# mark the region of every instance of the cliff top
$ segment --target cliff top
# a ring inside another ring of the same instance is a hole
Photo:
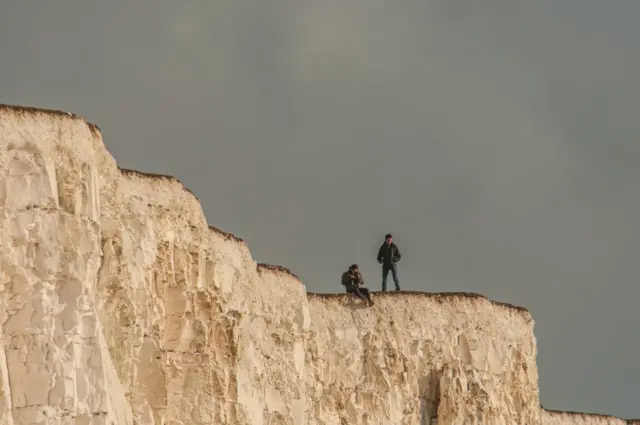
[[[98,125],[90,122],[84,118],[73,113],[60,110],[40,108],[20,105],[0,104],[0,112],[5,112],[9,111],[15,114],[34,115],[47,115],[56,117],[69,118],[82,121],[87,125],[94,134],[100,133],[100,129]]]
[[[141,178],[145,178],[163,180],[169,180],[177,183],[182,186],[184,190],[193,195],[196,200],[198,200],[198,198],[184,183],[174,176],[168,175],[145,172],[138,170],[129,169],[118,167],[120,172],[125,175],[132,175]]]
[[[612,415],[608,415],[595,413],[578,412],[572,411],[567,411],[552,409],[548,409],[540,406],[542,410],[548,414],[553,415],[564,415],[569,416],[575,418],[581,418],[587,420],[590,418],[602,418],[600,419],[619,421],[627,424],[628,425],[640,425],[640,419],[626,419],[618,417]]]
[[[422,297],[432,299],[440,303],[458,299],[481,299],[486,300],[495,305],[520,313],[531,314],[526,308],[502,302],[492,300],[485,296],[477,293],[459,292],[440,292],[404,291],[392,291],[384,292],[370,291],[378,297],[394,297],[411,298]],[[346,293],[321,293],[307,292],[307,296],[325,299],[340,299],[348,297]]]

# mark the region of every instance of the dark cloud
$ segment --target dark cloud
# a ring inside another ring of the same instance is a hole
[[[372,257],[385,232],[393,232],[405,255],[400,271],[404,288],[431,291],[471,291],[528,307],[536,318],[542,403],[549,408],[593,411],[624,416],[640,416],[635,400],[639,381],[636,300],[640,295],[635,264],[639,247],[638,217],[640,58],[637,51],[639,5],[638,1],[542,0],[534,2],[340,1],[250,1],[112,2],[96,5],[67,2],[45,3],[9,3],[0,7],[1,101],[70,110],[101,125],[109,149],[123,167],[176,175],[199,195],[210,223],[247,239],[256,260],[288,266],[314,291],[339,291],[338,277],[344,267],[357,261],[371,287],[379,287],[379,271]]]

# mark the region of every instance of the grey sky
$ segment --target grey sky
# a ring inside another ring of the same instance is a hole
[[[640,345],[637,310],[640,196],[640,51],[639,0],[427,1],[337,0],[146,1],[114,2],[4,2],[0,8],[0,102],[69,110],[99,124],[110,152],[121,166],[177,176],[199,196],[210,223],[246,239],[256,260],[284,265],[302,277],[310,291],[340,291],[339,274],[352,262],[360,263],[369,287],[380,289],[375,253],[385,232],[392,232],[404,256],[399,272],[404,289],[431,291],[472,291],[529,308],[536,320],[542,405],[551,408],[640,417]]]

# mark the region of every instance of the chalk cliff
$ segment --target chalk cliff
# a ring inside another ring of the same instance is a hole
[[[120,169],[105,148],[99,129],[70,113],[0,105],[0,406],[0,424],[105,424],[371,425],[492,424],[553,425],[616,425],[628,422],[616,418],[546,411],[539,406],[534,323],[526,309],[494,302],[475,294],[376,293],[376,306],[367,309],[343,295],[309,294],[299,279],[284,268],[256,263],[242,240],[208,225],[197,198],[174,178]]]

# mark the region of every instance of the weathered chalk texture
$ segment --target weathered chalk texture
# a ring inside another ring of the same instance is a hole
[[[284,268],[256,263],[242,240],[208,225],[197,199],[175,178],[120,169],[105,148],[98,128],[69,113],[0,105],[0,418],[1,425],[51,424],[70,425],[108,424],[369,425],[449,425],[497,424],[548,425],[618,425],[626,422],[615,418],[545,411],[539,407],[535,340],[531,315],[524,309],[493,302],[475,294],[376,293],[375,306],[368,308],[341,295],[308,294],[299,279]]]

